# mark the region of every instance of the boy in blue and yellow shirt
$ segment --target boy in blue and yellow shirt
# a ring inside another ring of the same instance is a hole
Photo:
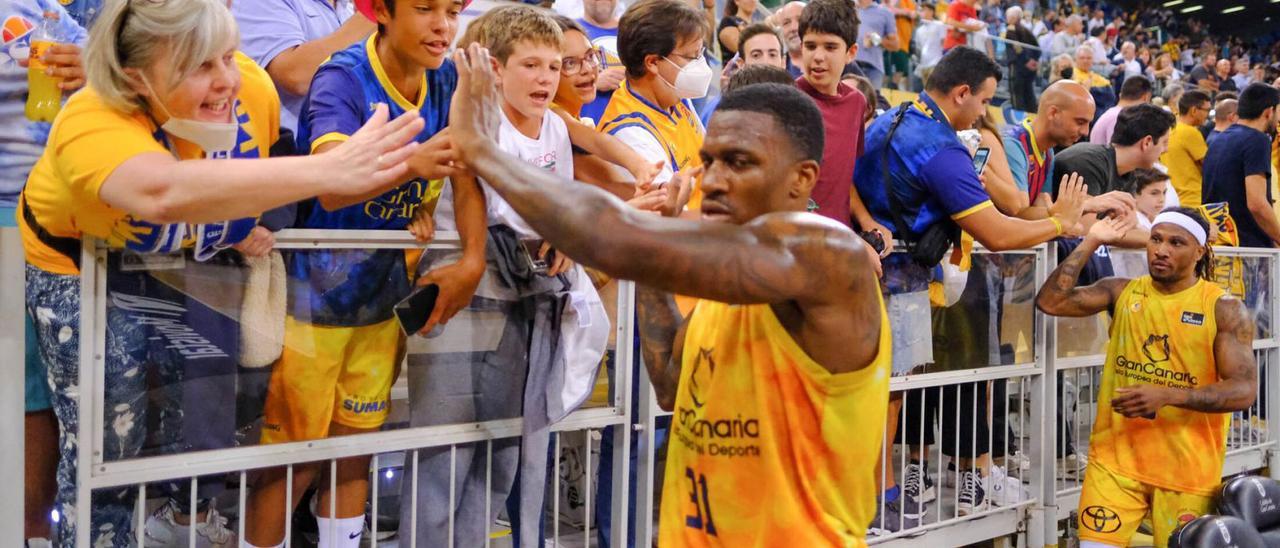
[[[433,212],[447,175],[453,180],[453,206],[463,244],[463,259],[428,275],[442,288],[435,310],[456,310],[468,303],[484,269],[485,211],[483,196],[473,178],[459,174],[452,166],[446,127],[450,100],[456,87],[456,71],[445,55],[455,35],[462,0],[433,0],[425,12],[417,1],[411,10],[406,0],[362,0],[361,12],[375,14],[379,30],[367,39],[333,55],[318,69],[299,117],[298,148],[319,155],[352,136],[370,116],[378,103],[387,103],[393,116],[417,108],[425,122],[407,181],[391,191],[356,202],[322,196],[299,207],[297,227],[315,229],[405,230],[422,207]],[[405,343],[392,307],[412,291],[408,264],[418,253],[392,249],[299,251],[288,259],[290,293],[284,352],[274,371],[267,397],[262,442],[273,443],[312,439],[377,430],[388,416],[390,388],[397,375]],[[316,508],[322,546],[358,546],[363,528],[369,457],[338,461],[336,516],[329,515],[331,493],[323,488]],[[252,492],[245,540],[255,546],[276,546],[283,540],[285,470],[270,470]],[[290,500],[297,502],[320,468],[295,467]]]

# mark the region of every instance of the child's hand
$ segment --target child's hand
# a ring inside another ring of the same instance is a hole
[[[634,178],[637,187],[646,187],[652,184],[653,180],[661,173],[664,162],[662,161],[651,163],[640,161],[634,164],[630,171]]]
[[[419,207],[408,227],[409,232],[413,235],[418,242],[425,244],[433,240],[435,227],[434,220],[431,214],[426,213],[425,208]]]

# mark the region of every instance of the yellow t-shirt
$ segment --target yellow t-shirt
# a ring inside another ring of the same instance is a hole
[[[668,455],[660,518],[659,545],[664,547],[703,546],[865,546],[865,532],[874,515],[877,489],[874,467],[882,447],[887,407],[892,342],[888,321],[881,299],[879,349],[873,363],[855,372],[833,374],[811,359],[783,327],[768,304],[734,305],[699,299],[687,327]]]
[[[54,122],[45,151],[34,167],[20,199],[30,207],[40,226],[54,236],[76,238],[86,235],[105,240],[111,247],[123,247],[157,237],[162,230],[102,201],[99,192],[104,181],[124,162],[140,154],[171,151],[157,138],[157,125],[143,112],[128,114],[108,106],[91,86],[72,95]],[[235,108],[235,115],[241,127],[238,144],[231,156],[243,158],[267,157],[271,146],[278,139],[280,103],[274,85],[265,71],[239,51],[235,56],[242,81]],[[69,275],[79,274],[72,260],[44,244],[26,224],[19,210],[18,217],[27,262],[50,273]],[[197,145],[173,139],[178,157],[182,159],[204,158],[205,154]]]
[[[1207,151],[1207,143],[1198,128],[1179,121],[1171,132],[1167,151],[1159,159],[1168,169],[1170,181],[1177,193],[1182,206],[1195,208],[1201,204],[1202,179],[1202,163]]]
[[[907,17],[895,16],[897,35],[899,46],[897,51],[906,52],[910,51],[912,33],[916,23],[917,22]],[[914,0],[898,0],[896,7],[900,9],[915,11],[916,7]]]
[[[1220,482],[1225,452],[1225,437],[1230,415],[1205,413],[1167,406],[1160,409],[1155,419],[1129,418],[1112,411],[1111,402],[1116,388],[1148,384],[1188,389],[1202,387],[1218,381],[1213,345],[1217,332],[1215,306],[1225,291],[1216,284],[1201,280],[1191,287],[1175,294],[1162,294],[1153,287],[1149,275],[1130,281],[1115,304],[1108,351],[1099,393],[1098,412],[1090,440],[1090,462],[1099,464],[1111,472],[1163,489],[1198,495],[1212,495]]]
[[[652,136],[662,149],[662,159],[673,173],[693,169],[702,166],[700,152],[704,137],[704,130],[699,119],[687,101],[681,101],[671,109],[665,111],[640,95],[633,93],[629,83],[624,82],[612,95],[598,125],[598,129],[611,135],[628,128],[640,128]],[[699,177],[690,194],[687,209],[699,212],[702,199],[701,182]],[[696,298],[677,295],[675,299],[680,312],[686,316],[692,311]]]

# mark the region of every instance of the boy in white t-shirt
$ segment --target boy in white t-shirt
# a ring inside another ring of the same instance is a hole
[[[451,515],[453,544],[472,547],[485,542],[485,527],[496,517],[494,504],[507,499],[514,487],[544,484],[547,450],[531,443],[530,421],[547,424],[580,405],[590,393],[610,333],[609,322],[597,292],[582,267],[543,243],[529,255],[546,261],[546,271],[525,269],[518,246],[542,240],[501,196],[482,181],[490,233],[487,270],[469,310],[460,315],[463,325],[456,333],[446,329],[427,341],[410,340],[408,358],[411,424],[416,426],[511,418],[525,412],[525,437],[517,445],[511,441],[494,442],[491,449],[460,445],[455,453],[419,451],[417,484],[403,492],[406,498],[416,491],[420,524],[415,533],[418,546],[437,546],[449,543],[446,524]],[[514,3],[494,8],[472,22],[457,48],[478,42],[492,51],[503,101],[498,115],[500,149],[562,177],[574,178],[572,132],[578,129],[594,137],[590,127],[571,128],[562,117],[550,111],[561,77],[563,33],[548,11]],[[524,496],[510,495],[522,507],[508,512],[523,544],[537,544],[541,494],[526,486]],[[582,147],[608,160],[633,153],[613,139],[584,141]],[[451,230],[452,220],[446,206],[434,212],[442,230]],[[410,228],[418,237],[430,232],[429,221]],[[494,336],[491,346],[470,335],[483,331]],[[599,143],[621,147],[619,155],[592,146]],[[541,409],[535,394],[553,394]],[[449,469],[458,475],[457,485],[450,488]],[[548,294],[561,305],[544,307]],[[446,185],[440,204],[445,205],[450,188]],[[401,539],[412,533],[401,527]],[[434,260],[429,249],[423,262]],[[440,497],[452,492],[451,501]]]

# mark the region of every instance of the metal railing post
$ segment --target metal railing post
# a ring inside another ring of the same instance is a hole
[[[1057,483],[1056,479],[1057,399],[1056,383],[1057,319],[1036,310],[1034,314],[1038,321],[1038,354],[1035,361],[1043,367],[1043,373],[1037,377],[1032,377],[1029,397],[1033,430],[1030,436],[1030,451],[1028,455],[1032,464],[1031,477],[1033,491],[1041,503],[1032,509],[1029,518],[1028,537],[1029,545],[1036,547],[1057,545]],[[1042,287],[1049,274],[1056,265],[1056,244],[1051,242],[1040,249],[1036,264],[1037,291]]]
[[[615,385],[613,405],[624,421],[612,429],[613,452],[611,498],[611,546],[626,547],[631,524],[628,520],[630,504],[636,503],[630,498],[630,464],[633,402],[632,387],[637,380],[632,375],[634,360],[640,359],[634,353],[635,327],[635,283],[628,281],[620,281],[618,295],[614,380]],[[642,376],[647,386],[647,374]],[[595,510],[587,507],[588,513]]]
[[[9,310],[0,321],[0,355],[9,356],[10,365],[0,386],[0,402],[4,402],[0,414],[0,439],[8,440],[9,445],[17,450],[0,451],[0,469],[18,471],[17,478],[24,478],[24,462],[26,451],[24,443],[25,421],[24,392],[25,318],[24,255],[20,232],[18,228],[2,228],[0,232],[0,310]],[[7,481],[0,497],[0,545],[21,546],[24,541],[24,497],[25,481]]]

